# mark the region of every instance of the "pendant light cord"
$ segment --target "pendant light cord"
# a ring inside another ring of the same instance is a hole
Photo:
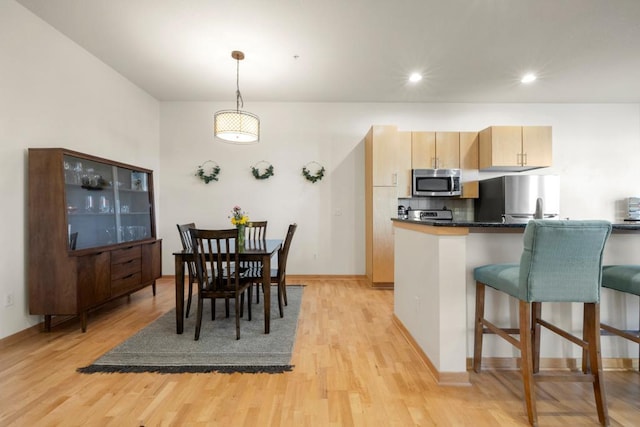
[[[236,94],[237,100],[236,104],[237,108],[237,111],[240,111],[240,107],[243,107],[243,101],[241,93],[239,87],[239,66],[240,60],[236,58],[237,64],[237,87]]]

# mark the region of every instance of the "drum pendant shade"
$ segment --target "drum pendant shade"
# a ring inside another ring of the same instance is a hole
[[[237,143],[245,143],[258,142],[259,136],[260,125],[258,116],[248,112],[239,110],[222,110],[215,113],[214,120],[214,133],[216,137],[225,141]]]
[[[236,106],[236,110],[222,110],[215,113],[214,118],[214,136],[226,142],[238,144],[249,144],[259,142],[260,124],[258,116],[249,112],[240,110],[240,107],[243,106],[243,102],[239,87],[239,61],[244,59],[244,52],[237,51],[233,51],[231,55],[237,62],[237,73]]]

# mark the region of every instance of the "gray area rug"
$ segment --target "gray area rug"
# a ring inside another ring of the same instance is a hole
[[[262,294],[259,305],[255,303],[255,292],[252,307],[252,320],[248,322],[245,303],[245,313],[240,326],[241,339],[236,340],[235,330],[234,303],[230,300],[230,317],[225,319],[224,301],[218,300],[216,306],[216,321],[211,321],[211,305],[209,300],[204,302],[202,326],[199,340],[195,342],[196,298],[195,294],[189,318],[185,319],[183,334],[176,334],[175,309],[168,312],[136,334],[102,356],[89,366],[77,369],[83,373],[108,372],[156,372],[160,373],[215,372],[277,373],[291,370],[290,361],[296,334],[303,289],[301,285],[289,285],[287,289],[288,305],[284,307],[284,318],[279,317],[277,298],[277,288],[272,286],[271,299],[271,322],[269,334],[264,334],[264,299]]]

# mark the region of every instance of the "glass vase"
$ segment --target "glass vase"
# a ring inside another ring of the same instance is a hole
[[[237,241],[238,249],[239,252],[243,252],[245,247],[245,227],[247,227],[243,224],[239,224],[235,227],[237,227],[238,233],[238,237]]]

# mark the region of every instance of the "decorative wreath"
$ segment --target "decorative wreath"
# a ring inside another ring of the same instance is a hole
[[[274,166],[265,161],[260,161],[253,166],[251,167],[252,173],[255,179],[262,180],[267,179],[272,176],[274,175]],[[264,164],[268,165],[265,170],[265,172],[261,174],[260,172],[260,168],[259,164]]]
[[[321,180],[324,176],[325,168],[320,164],[314,161],[312,161],[305,165],[302,169],[302,174],[306,179],[312,183],[314,183]],[[314,164],[320,167],[316,172],[315,174],[311,174],[307,166],[311,166],[309,165]]]
[[[221,169],[217,163],[211,160],[207,160],[201,165],[199,165],[195,176],[197,176],[201,179],[207,184],[212,181],[218,181],[218,175]],[[214,164],[207,170],[205,170],[205,166],[208,162]]]

